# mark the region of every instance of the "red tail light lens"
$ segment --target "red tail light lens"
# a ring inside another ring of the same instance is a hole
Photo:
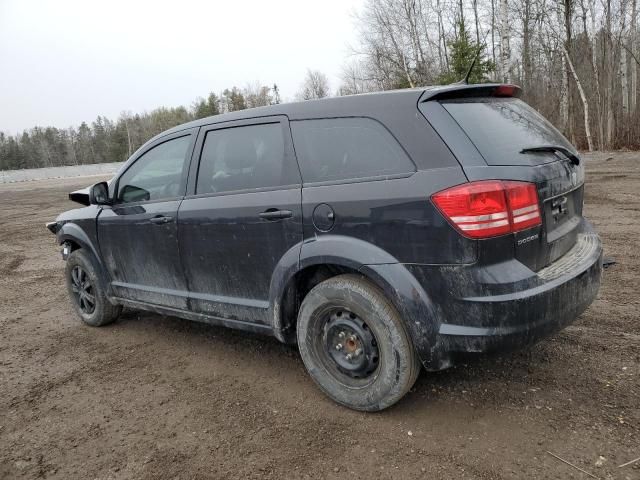
[[[497,97],[513,97],[517,93],[518,87],[514,85],[507,84],[503,84],[495,88],[492,94]]]
[[[476,239],[493,237],[526,229],[541,224],[541,218],[537,192],[535,184],[525,182],[492,180],[473,182],[457,186],[432,195],[432,200],[445,217],[465,236]]]
[[[531,183],[507,181],[509,182],[504,182],[507,199],[510,209],[512,232],[520,231],[541,224],[541,217],[536,186]]]
[[[454,187],[435,194],[432,198],[435,204],[448,219],[465,235],[472,238],[482,238],[501,235],[510,232],[510,225],[508,215],[508,209],[502,181],[480,181]]]

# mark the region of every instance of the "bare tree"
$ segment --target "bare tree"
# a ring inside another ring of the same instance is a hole
[[[448,70],[449,66],[447,48],[445,31],[442,12],[441,0],[436,0],[437,23],[438,27],[438,54],[440,62],[439,61],[440,71]]]
[[[601,150],[604,146],[604,125],[602,111],[602,98],[599,69],[598,64],[598,44],[597,40],[596,13],[596,7],[595,0],[589,0],[589,9],[591,21],[591,32],[587,34],[590,38],[591,53],[590,58],[592,68],[594,77],[594,88],[596,96],[597,114],[597,119],[599,147]]]
[[[620,53],[619,74],[620,78],[622,101],[622,117],[623,121],[628,120],[629,110],[629,89],[627,73],[628,64],[627,63],[627,52],[625,48],[621,48]]]
[[[605,99],[606,131],[604,144],[606,148],[610,148],[613,142],[613,132],[614,122],[613,103],[614,75],[613,76],[614,66],[614,62],[612,48],[613,44],[611,40],[612,12],[611,0],[605,0],[605,37],[603,49],[603,56],[605,83],[606,88],[604,93]]]
[[[256,82],[247,85],[243,90],[243,94],[247,108],[251,108],[270,105],[274,102],[274,98],[271,92],[271,88],[267,86],[262,85],[258,82]]]
[[[329,88],[329,82],[327,76],[323,73],[317,70],[308,69],[304,80],[300,90],[296,96],[301,100],[307,100],[323,98],[329,96],[330,89]]]
[[[511,82],[511,63],[510,40],[510,32],[509,17],[508,0],[500,0],[500,9],[499,13],[500,17],[500,36],[501,40],[500,65],[500,72],[502,77],[502,81],[507,82]]]
[[[636,114],[637,102],[638,84],[637,80],[638,76],[638,65],[636,61],[638,39],[637,24],[637,0],[632,0],[629,42],[629,48],[632,56],[631,69],[631,85],[630,108],[630,114]]]
[[[365,74],[360,63],[356,61],[353,61],[343,66],[341,78],[342,79],[342,83],[338,90],[338,95],[349,95],[363,93],[376,90],[375,84]]]
[[[486,61],[492,59],[497,69],[496,80],[513,82],[524,87],[524,99],[561,129],[581,149],[640,148],[640,109],[638,105],[640,58],[638,28],[638,0],[363,0],[363,5],[355,19],[358,39],[342,72],[338,95],[433,84],[452,80],[451,70],[459,68],[455,45],[460,38],[459,19],[468,19],[467,51],[476,51],[474,45],[484,40],[482,33],[489,29],[486,48],[480,50]],[[149,138],[161,131],[189,120],[281,101],[277,88],[254,83],[242,89],[234,87],[196,100],[190,108],[160,108],[149,113],[125,113],[115,123],[103,117],[74,129],[33,128],[16,136],[0,134],[0,169],[123,160]],[[319,98],[330,94],[329,82],[323,73],[310,71],[305,78],[298,98]]]
[[[571,73],[574,79],[583,105],[585,133],[587,140],[589,152],[593,151],[593,144],[590,129],[589,105],[583,88],[570,57],[568,50],[563,46],[563,52],[566,58],[567,63]]]
[[[449,77],[451,44],[458,37],[456,21],[463,17],[470,20],[470,33],[477,44],[484,29],[490,30],[489,41],[483,54],[494,59],[499,80],[517,83],[524,87],[526,100],[548,117],[574,142],[582,148],[614,148],[627,145],[640,147],[640,109],[637,102],[640,61],[637,26],[637,0],[366,0],[356,19],[360,40],[343,72],[339,94],[431,84]]]

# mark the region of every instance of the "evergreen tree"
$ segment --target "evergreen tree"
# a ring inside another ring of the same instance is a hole
[[[486,82],[489,74],[495,71],[495,65],[493,61],[483,58],[482,53],[486,46],[483,42],[481,45],[472,40],[465,24],[464,17],[461,16],[456,23],[457,31],[455,39],[448,43],[450,51],[449,67],[449,71],[441,75],[438,80],[438,84],[449,84],[457,82],[463,79],[478,54],[478,58],[468,80],[469,84]]]
[[[200,97],[196,100],[192,106],[192,110],[194,118],[198,119],[220,114],[219,99],[215,93],[211,92],[206,100]]]
[[[247,108],[244,96],[240,89],[234,86],[231,90],[227,89],[223,90],[223,102],[225,105],[226,111],[230,112],[234,111],[243,110]]]
[[[273,92],[273,104],[279,104],[281,103],[281,99],[279,91],[279,88],[275,82],[272,88]]]
[[[84,164],[106,162],[120,162],[125,160],[149,139],[168,129],[195,119],[217,115],[223,111],[233,111],[270,104],[274,102],[270,87],[258,85],[242,90],[236,87],[224,91],[221,97],[212,92],[205,98],[198,98],[189,109],[182,107],[170,108],[162,107],[152,111],[133,115],[124,112],[115,123],[104,116],[99,116],[90,125],[83,121],[77,128],[61,129],[53,127],[35,127],[14,136],[0,132],[0,170]]]

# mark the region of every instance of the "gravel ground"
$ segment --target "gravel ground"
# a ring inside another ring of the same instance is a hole
[[[0,185],[0,478],[120,479],[207,478],[403,478],[589,478],[585,474],[548,454],[553,453],[600,478],[640,479],[640,462],[618,469],[619,465],[640,456],[640,303],[638,299],[640,212],[640,154],[597,154],[587,164],[586,213],[603,237],[606,253],[618,262],[606,271],[598,300],[569,328],[524,352],[502,356],[482,357],[438,374],[422,373],[414,389],[397,406],[378,414],[357,413],[338,406],[323,396],[306,374],[296,350],[271,339],[147,313],[127,312],[118,323],[99,329],[83,326],[72,313],[63,286],[63,264],[53,237],[43,226],[63,210],[73,207],[65,194],[96,179],[72,179]]]
[[[78,165],[31,169],[13,170],[0,170],[0,184],[4,183],[8,183],[52,179],[58,179],[74,177],[113,175],[123,163],[100,163],[98,164]],[[39,186],[33,186],[34,190]],[[90,179],[87,183],[91,183]]]

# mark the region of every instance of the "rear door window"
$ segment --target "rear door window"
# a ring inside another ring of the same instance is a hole
[[[485,159],[489,165],[530,165],[534,155],[519,153],[524,148],[548,145],[562,146],[572,151],[576,150],[553,125],[535,110],[524,102],[515,98],[472,98],[441,101],[443,106],[461,127]],[[536,154],[541,163],[557,160],[552,154]]]
[[[388,176],[415,172],[415,166],[390,132],[381,123],[369,118],[335,118],[331,119],[303,120],[290,122],[297,157],[299,161],[304,183],[335,181],[380,176]]]
[[[217,193],[240,190],[300,184],[299,174],[294,160],[285,156],[285,147],[282,123],[270,123],[218,129],[207,132],[202,150],[196,188],[196,194]]]

